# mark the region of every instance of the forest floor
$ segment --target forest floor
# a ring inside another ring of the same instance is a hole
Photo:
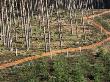
[[[83,18],[87,21],[90,21],[94,27],[100,29],[100,30],[103,34],[103,31],[107,36],[107,38],[101,41],[96,41],[96,43],[93,43],[89,45],[84,46],[86,45],[83,45],[76,48],[68,48],[56,50],[51,50],[51,52],[46,52],[45,54],[45,52],[40,55],[38,55],[27,57],[22,58],[15,60],[11,60],[9,63],[9,61],[6,63],[1,63],[0,65],[0,69],[5,69],[5,68],[13,66],[24,63],[25,62],[34,60],[44,57],[51,56],[49,57],[59,55],[60,53],[71,52],[75,52],[84,50],[89,49],[93,49],[97,47],[98,46],[100,46],[105,43],[109,41],[110,41],[110,36],[109,38],[110,32],[104,28],[101,24],[96,22],[96,21],[93,20],[93,17],[98,17],[96,16],[104,15],[108,13],[110,13],[110,11],[105,11],[103,12],[102,12],[99,14],[100,13],[86,17]],[[19,51],[18,52],[19,54]]]

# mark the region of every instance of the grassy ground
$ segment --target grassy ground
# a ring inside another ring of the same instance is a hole
[[[76,20],[78,23],[77,30],[77,34],[76,31],[76,26],[73,24],[73,34],[71,34],[71,27],[69,21],[69,13],[61,12],[61,17],[62,27],[61,25],[62,30],[61,35],[62,33],[62,47],[60,47],[59,35],[58,30],[58,25],[56,21],[56,14],[53,15],[50,21],[50,34],[51,38],[50,41],[50,46],[52,50],[64,48],[84,46],[85,45],[89,45],[98,41],[100,41],[107,37],[104,33],[102,33],[96,29],[96,28],[89,24],[85,20],[85,25],[83,29],[83,27],[81,21],[81,12],[80,9],[77,13],[78,17],[75,19],[73,18],[73,22]],[[26,47],[25,45],[26,41],[25,40],[24,31],[22,29],[21,25],[18,25],[20,22],[15,25],[12,26],[11,35],[14,35],[15,37],[15,32],[12,30],[16,28],[18,37],[16,41],[14,36],[13,41],[13,48],[15,49],[17,46],[18,50],[18,54],[16,57],[15,50],[12,52],[8,51],[6,46],[5,48],[0,40],[0,48],[1,64],[3,61],[7,62],[13,60],[14,60],[28,56],[33,55],[39,55],[43,52],[45,52],[45,48],[46,42],[45,44],[44,39],[43,26],[42,24],[40,29],[39,22],[38,18],[33,17],[31,20],[32,31],[31,41],[30,50],[26,51]],[[46,32],[47,38],[46,40],[48,41],[48,32],[46,27]],[[85,34],[83,31],[84,28],[85,30]],[[86,15],[86,12],[84,12],[84,15]],[[46,43],[48,44],[48,42]],[[3,60],[2,58],[3,56]],[[12,57],[14,58],[11,58]]]
[[[109,48],[110,43],[106,43],[108,44],[103,45],[103,47],[99,47],[99,48],[91,50],[85,50],[80,52],[72,53],[66,54],[68,53],[63,53],[59,56],[52,57],[52,59],[49,57],[48,57],[33,61],[24,63],[20,65],[15,66],[2,70],[0,70],[0,82],[110,82],[110,69],[110,46]],[[34,18],[31,21],[32,29],[31,46],[29,51],[26,51],[26,49],[24,45],[25,41],[23,40],[26,39],[22,35],[23,32],[20,25],[17,27],[18,39],[17,41],[13,41],[13,45],[14,44],[17,46],[18,50],[20,49],[21,52],[16,56],[15,52],[11,52],[7,50],[7,48],[3,46],[2,42],[0,42],[0,59],[1,63],[5,61],[6,62],[15,60],[21,58],[26,57],[32,55],[39,55],[43,52],[44,52],[45,43],[44,40],[43,27],[41,28],[39,27],[38,20]],[[63,12],[62,14],[62,36],[63,36],[62,40],[62,44],[63,44],[62,48],[75,47],[77,47],[91,44],[102,40],[107,37],[107,36],[99,31],[94,27],[91,25],[86,23],[85,27],[85,34],[83,31],[82,25],[78,26],[78,32],[76,35],[76,29],[74,25],[73,35],[69,32],[71,32],[71,27],[70,27],[68,18]],[[54,17],[50,20],[52,20],[50,28],[51,34],[51,46],[52,50],[55,49],[61,49],[59,45],[58,29],[55,17]],[[77,19],[76,19],[80,25],[81,20]],[[79,11],[76,13],[80,15]],[[107,26],[103,26],[108,28],[108,23]],[[97,21],[101,22],[100,21],[99,18]],[[105,23],[106,24],[107,23],[103,22],[101,23]],[[12,34],[16,34],[14,33],[12,32]],[[15,28],[14,25],[13,28]],[[47,33],[48,35],[48,30]]]
[[[110,31],[110,15],[109,14],[105,14],[107,15],[104,15],[100,17],[96,17],[95,20],[99,22],[106,30]]]
[[[0,70],[0,82],[109,82],[110,80],[110,74],[109,76],[110,71],[109,68],[110,56],[109,49],[108,51],[105,47],[101,47],[94,50],[88,50],[76,53],[69,53],[69,55],[68,55],[65,53],[64,52],[61,56],[53,57],[52,59],[50,58],[45,58],[38,60],[19,65],[20,66],[15,66],[11,68],[3,70]]]

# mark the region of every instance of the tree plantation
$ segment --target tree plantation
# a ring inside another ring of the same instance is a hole
[[[109,44],[110,38],[110,9],[105,9],[105,0],[0,0],[0,82],[110,82],[110,64],[109,66],[110,59],[110,55],[109,51],[110,43]]]

